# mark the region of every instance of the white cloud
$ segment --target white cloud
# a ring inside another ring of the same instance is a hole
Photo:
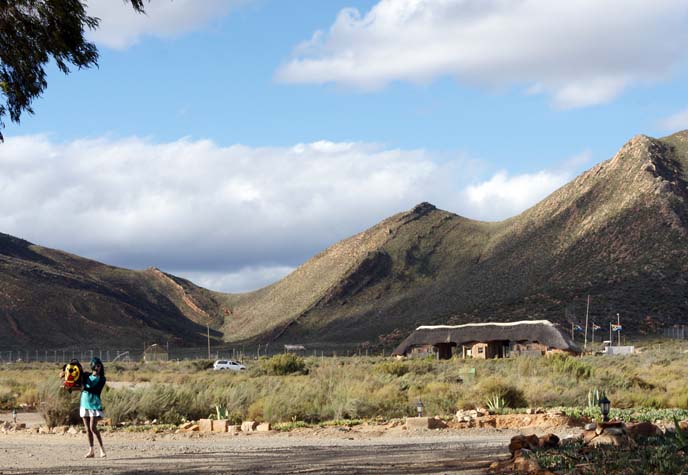
[[[259,287],[279,278],[325,248],[421,201],[429,201],[441,208],[477,219],[497,219],[520,212],[569,179],[564,171],[547,171],[510,177],[505,171],[480,184],[477,163],[461,155],[435,155],[423,150],[398,150],[365,143],[337,143],[322,141],[290,147],[255,148],[239,145],[221,147],[210,141],[184,139],[162,144],[138,138],[77,140],[60,144],[45,136],[7,137],[0,155],[0,230],[45,246],[57,248],[119,266],[142,269],[151,265],[219,290],[241,291]]]
[[[679,111],[672,115],[661,120],[659,124],[662,129],[668,131],[673,132],[677,132],[683,130],[688,129],[688,107]]]
[[[462,82],[489,87],[520,87],[529,94],[549,93],[556,106],[564,108],[582,107],[611,101],[629,86],[666,77],[685,54],[683,45],[688,37],[685,21],[688,14],[688,4],[683,0],[578,0],[573,2],[544,0],[381,0],[365,15],[353,8],[341,10],[329,31],[316,31],[310,40],[295,48],[294,57],[277,71],[276,79],[289,83],[333,83],[365,89],[376,89],[398,80],[425,82],[441,76],[453,76]]]
[[[591,162],[591,155],[589,151],[585,151],[562,162],[559,167],[549,170],[543,170],[533,173],[528,173],[511,176],[504,170],[498,172],[488,180],[470,185],[465,189],[466,206],[482,219],[493,221],[502,220],[516,215],[537,203],[556,190],[574,178],[581,168]]]
[[[115,49],[125,49],[137,43],[142,37],[149,36],[161,38],[168,38],[173,37],[197,30],[213,20],[224,16],[235,6],[249,0],[155,0],[149,3],[145,3],[146,14],[139,14],[134,11],[129,4],[121,0],[88,0],[88,14],[102,19],[100,26],[97,30],[89,32],[89,38],[99,44]]]

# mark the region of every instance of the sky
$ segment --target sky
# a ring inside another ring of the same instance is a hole
[[[278,280],[327,247],[423,201],[469,218],[493,222],[517,215],[592,166],[611,157],[628,140],[639,133],[659,137],[688,128],[688,3],[683,0],[578,0],[574,2],[530,0],[151,0],[143,16],[117,0],[88,0],[88,13],[101,18],[101,27],[88,35],[100,50],[99,67],[63,74],[50,65],[47,92],[33,103],[34,113],[6,126],[0,150],[0,232],[121,267],[140,269],[154,266],[216,291],[239,292],[254,290]]]

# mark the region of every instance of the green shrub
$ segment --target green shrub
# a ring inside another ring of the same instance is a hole
[[[297,373],[304,374],[308,373],[305,362],[302,357],[289,353],[284,353],[282,354],[276,355],[263,362],[263,364],[266,370],[267,374],[280,376],[283,375],[289,375]]]
[[[40,411],[46,423],[49,427],[53,427],[63,425],[77,425],[81,424],[81,419],[79,415],[79,398],[81,393],[78,390],[71,393],[63,389],[61,382],[57,378],[46,380],[39,384],[38,391],[38,396],[40,400]]]
[[[404,362],[400,361],[385,361],[375,366],[379,371],[393,376],[399,377],[409,372],[409,367]]]
[[[491,378],[483,380],[479,383],[476,389],[478,391],[477,395],[480,402],[484,403],[489,400],[493,401],[498,397],[502,409],[506,407],[514,408],[527,407],[528,403],[522,390],[517,387],[497,378]]]

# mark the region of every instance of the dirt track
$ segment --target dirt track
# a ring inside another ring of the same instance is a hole
[[[240,436],[220,435],[190,438],[186,436],[129,434],[106,434],[104,442],[108,451],[107,459],[81,459],[86,447],[85,435],[0,435],[0,474],[48,473],[53,474],[88,474],[97,472],[102,474],[235,473],[283,474],[288,473],[329,474],[417,474],[482,473],[491,462],[505,454],[508,437],[483,437],[452,435],[430,436],[361,438],[353,440],[346,438],[290,436],[286,434]],[[77,465],[67,464],[72,456]]]
[[[29,431],[0,433],[0,474],[146,474],[198,473],[221,474],[407,474],[483,474],[491,462],[508,455],[507,448],[510,438],[520,431],[492,429],[453,429],[409,431],[399,426],[380,426],[364,424],[351,429],[334,427],[295,430],[288,433],[217,434],[185,433],[134,433],[121,430],[102,433],[108,456],[104,459],[82,459],[87,447],[86,434],[40,434]],[[37,428],[42,422],[36,414],[21,414],[19,420]],[[571,429],[549,428],[563,436]],[[523,428],[529,433],[546,431]]]

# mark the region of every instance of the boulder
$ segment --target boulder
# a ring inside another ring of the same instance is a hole
[[[241,427],[241,431],[244,432],[249,433],[255,431],[258,425],[258,422],[254,421],[243,421]]]
[[[227,428],[227,432],[232,433],[236,433],[241,431],[241,426],[239,425],[228,425]]]
[[[58,434],[64,434],[68,432],[69,428],[68,426],[57,426],[52,429],[52,431],[53,433]]]
[[[193,422],[187,422],[180,424],[179,429],[182,430],[187,430],[191,428],[194,425]]]
[[[546,448],[544,449],[553,448],[558,448],[560,440],[558,436],[554,434],[550,433],[543,436],[539,437],[538,444],[539,448]]]
[[[214,420],[212,426],[212,431],[215,432],[220,432],[222,433],[227,432],[228,425],[228,421],[226,420]]]
[[[528,450],[536,450],[539,446],[539,438],[534,434],[529,436],[521,435],[513,436],[508,447],[511,454],[513,455],[517,452],[525,449]]]
[[[618,435],[613,435],[604,433],[599,435],[590,441],[588,445],[595,447],[605,445],[618,446],[624,446],[628,445],[628,441],[626,437]]]
[[[528,451],[522,451],[515,455],[513,461],[513,468],[516,472],[521,473],[538,473],[541,468],[538,463],[534,458],[527,457]]]
[[[74,435],[75,434],[79,434],[80,432],[80,430],[73,426],[71,426],[67,431],[67,433]]]
[[[258,432],[267,432],[271,431],[271,425],[269,422],[266,422],[258,424],[255,430]]]
[[[640,437],[649,437],[661,435],[662,433],[661,429],[657,426],[649,422],[640,422],[633,424],[627,424],[626,429],[627,433],[633,438],[636,439]]]
[[[49,434],[51,433],[51,429],[47,426],[40,426],[38,429],[38,433],[41,434]]]
[[[683,420],[679,422],[679,429],[683,431],[687,431],[688,429],[688,420]]]
[[[587,430],[582,433],[582,439],[584,443],[586,445],[597,436],[597,434],[595,430]]]
[[[597,424],[594,422],[586,424],[585,423],[584,430],[589,431],[593,431],[597,428]]]
[[[213,430],[213,420],[211,419],[200,419],[198,424],[201,432],[212,432]]]
[[[406,429],[415,430],[430,429],[430,422],[431,418],[427,417],[407,417],[405,425]]]

